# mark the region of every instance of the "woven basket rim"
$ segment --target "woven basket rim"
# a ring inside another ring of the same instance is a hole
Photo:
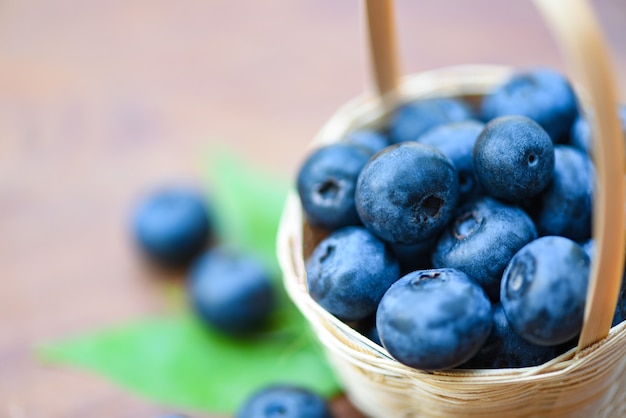
[[[284,283],[289,295],[319,335],[320,327],[334,330],[350,341],[347,346],[359,348],[361,355],[373,362],[382,362],[391,370],[397,370],[417,376],[435,376],[453,378],[475,378],[477,382],[510,382],[512,378],[533,378],[561,373],[574,366],[602,346],[608,343],[625,329],[626,321],[613,327],[606,338],[578,352],[576,347],[541,365],[521,368],[497,369],[452,369],[428,372],[415,369],[397,362],[384,348],[374,343],[360,333],[331,314],[314,301],[307,291],[302,253],[302,230],[304,223],[301,206],[295,190],[291,190],[285,205],[278,236],[278,256],[284,275]],[[500,65],[470,64],[458,66],[451,66],[403,76],[400,86],[401,102],[421,98],[482,94],[520,68]],[[374,127],[383,123],[386,116],[382,100],[373,92],[366,92],[338,109],[320,130],[308,147],[314,148],[340,139],[341,133],[359,127]],[[327,340],[324,344],[338,344]]]

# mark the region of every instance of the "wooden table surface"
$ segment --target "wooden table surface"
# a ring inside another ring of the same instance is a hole
[[[5,0],[0,3],[0,331],[0,417],[155,417],[172,409],[138,397],[97,376],[69,368],[40,364],[31,353],[35,345],[161,312],[164,305],[154,272],[139,260],[128,237],[128,213],[138,195],[145,189],[176,178],[201,182],[200,155],[210,144],[224,142],[269,170],[292,177],[313,134],[338,106],[370,87],[359,2],[328,0],[279,0],[253,1],[181,0],[176,2],[104,0]],[[403,71],[411,72],[464,63],[492,63],[524,66],[537,64],[565,68],[554,43],[531,2],[403,0],[397,2]],[[595,4],[612,49],[621,84],[619,97],[626,100],[626,3],[622,0],[596,0]],[[332,404],[341,417],[359,416],[345,401]]]

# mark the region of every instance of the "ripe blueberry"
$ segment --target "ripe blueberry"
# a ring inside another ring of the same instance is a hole
[[[555,164],[552,182],[533,201],[529,211],[536,225],[539,235],[558,235],[567,237],[577,241],[587,240],[591,234],[593,187],[595,172],[593,164],[587,154],[570,146],[558,145],[555,148]]]
[[[375,312],[382,295],[399,277],[399,266],[392,252],[385,243],[377,238],[365,228],[352,226],[336,230],[318,244],[306,264],[307,283],[311,297],[328,311],[342,320],[350,321],[361,320]]]
[[[443,152],[453,163],[459,175],[459,203],[466,201],[481,194],[482,190],[479,183],[475,179],[472,154],[475,142],[480,134],[483,130],[485,125],[481,122],[474,120],[466,120],[468,121],[455,122],[438,126],[427,131],[417,138],[417,142],[433,146]]]
[[[408,103],[401,106],[395,111],[391,118],[388,128],[390,138],[392,143],[397,143],[407,141],[415,141],[421,134],[434,127],[443,124],[470,119],[473,117],[470,107],[465,103],[460,100],[452,98],[434,98],[420,100]]]
[[[135,210],[132,220],[132,225],[134,237],[140,249],[150,258],[164,265],[171,266],[185,266],[195,257],[204,250],[212,233],[212,226],[210,222],[210,215],[205,197],[196,189],[186,186],[167,186],[151,192],[141,201]]]
[[[376,316],[376,323],[381,343],[393,357],[401,363],[421,370],[435,370],[453,368],[467,361],[476,354],[489,335],[492,325],[491,303],[479,285],[469,278],[466,274],[454,269],[432,269],[412,272],[404,276],[391,286],[381,300]]]
[[[523,338],[534,344],[541,345],[555,345],[567,342],[581,332],[588,283],[590,259],[581,246],[568,238],[557,236],[545,236],[532,241],[517,252],[506,267],[501,284],[501,302],[507,318],[515,331]]]
[[[531,219],[521,208],[498,201],[489,197],[484,197],[465,204],[458,209],[455,218],[440,236],[433,254],[433,265],[438,268],[445,267],[459,269],[467,274],[480,284],[492,300],[496,301],[499,297],[501,276],[507,264],[513,255],[526,244],[537,237],[536,229]]]
[[[188,291],[192,308],[207,325],[228,334],[241,335],[255,331],[264,325],[274,309],[276,301],[272,281],[266,267],[253,256],[221,247],[214,247],[195,261],[189,275]]]
[[[428,239],[438,234],[450,219],[458,198],[458,175],[452,161],[434,147],[413,142],[406,142],[393,145],[374,155],[362,170],[358,178],[355,196],[357,211],[364,225],[383,240],[393,243],[414,244]]]
[[[277,384],[263,388],[255,392],[247,398],[238,410],[236,414],[236,418],[332,418],[332,414],[328,405],[324,399],[310,390],[300,387],[286,384],[282,385]]]
[[[355,206],[355,187],[358,175],[371,156],[371,151],[360,146],[340,142],[324,146],[313,151],[306,159],[300,168],[297,178],[297,189],[306,218],[312,225],[331,230],[350,225],[359,225],[360,221]]]
[[[467,362],[458,367],[471,370],[472,369],[517,368],[534,366],[542,364],[556,357],[558,353],[556,346],[541,346],[530,343],[518,335],[511,327],[500,303],[493,305],[493,328],[487,340],[480,349],[478,353]]]
[[[487,193],[493,197],[512,202],[519,202],[536,195],[546,188],[552,177],[554,169],[554,150],[552,141],[543,128],[529,118],[522,116],[503,116],[490,121],[477,139],[473,151],[473,162],[476,176]]]
[[[367,129],[361,129],[359,130],[351,131],[342,139],[347,143],[362,146],[370,150],[372,154],[377,152],[390,145],[390,142],[386,136],[380,132]]]
[[[511,115],[521,115],[531,118],[540,125],[549,135],[555,143],[564,143],[568,141],[570,130],[578,114],[578,105],[574,90],[567,79],[561,74],[553,70],[545,68],[535,68],[515,74],[503,84],[497,88],[483,100],[481,109],[483,120],[488,121],[500,116]]]
[[[591,127],[587,118],[582,115],[579,115],[572,127],[570,141],[571,141],[571,145],[592,156],[593,139],[592,136]],[[617,109],[619,119],[620,119],[623,135],[626,141],[626,105],[622,104]]]

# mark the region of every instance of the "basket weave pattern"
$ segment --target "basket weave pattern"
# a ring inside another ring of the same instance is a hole
[[[381,418],[412,417],[626,417],[626,322],[613,327],[607,338],[577,354],[575,348],[544,365],[520,369],[474,370],[454,370],[434,372],[424,372],[402,365],[391,357],[385,350],[327,312],[309,296],[306,284],[305,260],[325,233],[309,226],[304,219],[298,197],[292,192],[285,207],[278,238],[278,255],[284,275],[285,286],[292,299],[311,324],[348,396],[357,407],[369,416]],[[483,95],[504,80],[511,72],[510,68],[489,66],[463,66],[412,75],[402,81],[399,92],[404,100],[446,96],[470,97]],[[324,126],[311,144],[312,148],[335,141],[354,128],[381,126],[386,116],[377,97],[361,97],[341,108]]]

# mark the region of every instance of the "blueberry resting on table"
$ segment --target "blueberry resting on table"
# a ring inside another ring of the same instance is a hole
[[[192,307],[202,321],[208,326],[230,335],[241,336],[257,331],[263,326],[274,309],[276,302],[274,290],[271,278],[265,266],[253,256],[222,247],[215,247],[204,254],[195,261],[190,271],[188,285],[188,294]]]
[[[193,188],[185,186],[168,186],[153,191],[144,197],[135,210],[132,220],[132,226],[134,237],[140,249],[151,259],[165,266],[184,267],[203,251],[211,238],[212,232],[211,215],[205,198],[200,192]]]
[[[236,413],[236,418],[332,418],[333,416],[327,403],[323,398],[310,390],[296,386],[284,384],[285,385],[273,385],[259,390],[248,397]]]

